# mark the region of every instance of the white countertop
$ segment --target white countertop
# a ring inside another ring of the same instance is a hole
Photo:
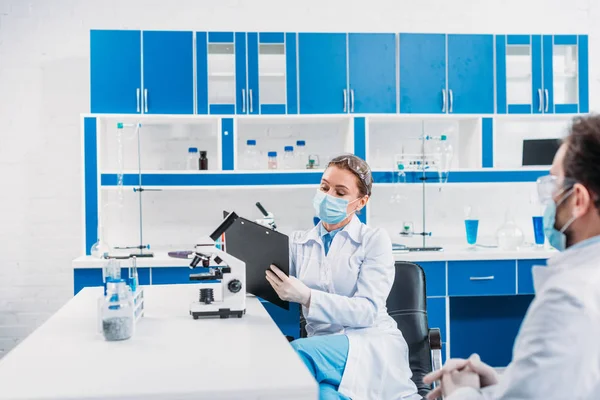
[[[469,260],[503,260],[546,259],[557,253],[556,250],[545,248],[526,247],[513,251],[502,250],[497,248],[491,248],[477,247],[471,250],[467,245],[457,244],[451,244],[443,247],[443,251],[413,252],[394,252],[395,261],[446,261]],[[180,259],[169,257],[166,252],[155,252],[155,256],[151,258],[137,258],[137,266],[142,268],[155,267],[188,267],[191,260]],[[106,260],[97,258],[90,256],[83,256],[72,261],[73,269],[101,268],[106,264]],[[129,261],[121,259],[123,268],[129,265]]]
[[[247,314],[242,318],[193,320],[188,313],[190,300],[197,296],[196,285],[145,286],[146,315],[138,324],[133,338],[120,342],[106,342],[97,330],[97,300],[103,288],[85,288],[54,315],[0,361],[0,399],[202,399],[318,399],[318,387],[314,380],[259,301],[251,296],[247,300]]]
[[[490,248],[480,247],[470,248],[466,245],[449,245],[443,247],[443,251],[411,252],[394,252],[394,257],[396,261],[410,261],[414,262],[421,261],[450,261],[473,260],[515,260],[538,259],[546,259],[558,253],[556,250],[547,248],[525,247],[518,250],[509,251],[496,248]]]

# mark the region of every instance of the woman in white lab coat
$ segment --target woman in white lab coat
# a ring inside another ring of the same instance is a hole
[[[355,214],[366,206],[371,194],[372,178],[370,169],[365,161],[353,155],[343,155],[332,160],[325,171],[313,202],[316,213],[321,220],[317,226],[307,232],[296,232],[290,237],[291,260],[289,277],[272,265],[266,277],[281,299],[301,304],[303,314],[307,322],[306,329],[308,337],[291,343],[319,384],[321,399],[387,400],[398,399],[421,399],[411,378],[408,357],[408,347],[397,325],[387,312],[386,301],[394,281],[395,269],[390,238],[384,230],[371,228],[362,223]]]

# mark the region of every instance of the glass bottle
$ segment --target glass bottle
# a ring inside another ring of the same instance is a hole
[[[202,170],[208,170],[208,164],[207,151],[200,151],[199,165],[199,169]]]
[[[110,341],[117,341],[129,339],[133,336],[134,330],[134,317],[133,300],[130,290],[123,279],[108,281],[107,288],[107,292],[102,309],[102,330],[105,340]]]
[[[294,154],[294,150],[293,146],[285,146],[284,149],[283,164],[283,168],[286,169],[293,169],[294,167],[294,160],[295,162]]]
[[[194,147],[190,147],[189,149],[188,147],[187,168],[189,170],[198,170],[199,163],[198,160],[198,149]]]
[[[250,170],[257,170],[260,168],[259,161],[259,156],[258,152],[256,148],[256,140],[252,139],[246,141],[246,147],[244,164],[244,168]]]
[[[278,165],[277,152],[275,152],[271,151],[273,152],[268,152],[268,169],[269,169],[273,170],[278,169]]]
[[[297,168],[300,169],[306,169],[308,160],[307,159],[306,146],[306,142],[303,140],[297,140],[296,142],[295,157],[297,161],[295,163]]]

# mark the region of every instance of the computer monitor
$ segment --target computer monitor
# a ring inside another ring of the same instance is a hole
[[[562,142],[558,139],[527,139],[523,141],[523,147],[522,166],[550,166],[552,163],[555,155]]]

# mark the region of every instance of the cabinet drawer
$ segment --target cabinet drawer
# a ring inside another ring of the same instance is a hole
[[[499,260],[497,261],[460,261],[448,263],[448,291],[449,296],[476,296],[499,295],[512,295],[516,294],[516,261],[512,260]]]
[[[440,262],[417,262],[417,264],[421,266],[425,273],[426,281],[426,293],[428,297],[437,296],[446,296],[446,264],[445,260]]]
[[[534,289],[532,271],[533,266],[545,266],[547,261],[548,260],[542,259],[536,259],[532,260],[517,260],[518,276],[518,289],[517,294],[533,294],[535,293]]]

